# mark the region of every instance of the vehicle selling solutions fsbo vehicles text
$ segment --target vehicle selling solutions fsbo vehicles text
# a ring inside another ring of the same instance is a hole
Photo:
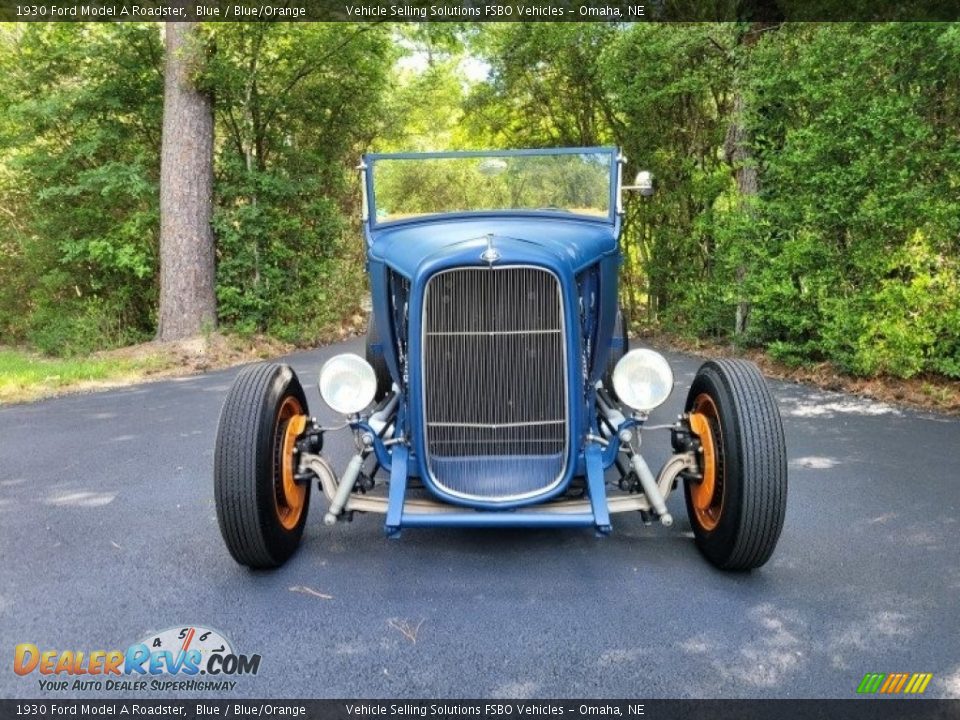
[[[419,6],[394,5],[388,6],[346,5],[347,17],[365,17],[424,20],[428,18],[454,17],[502,20],[514,18],[519,19],[575,17],[614,20],[628,18],[634,19],[645,17],[645,5],[628,5],[624,14],[619,6],[581,6],[575,9],[548,5],[538,6],[527,6],[516,4],[489,3],[478,7],[450,6],[441,5]]]

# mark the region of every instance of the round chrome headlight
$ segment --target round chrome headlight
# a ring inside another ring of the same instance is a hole
[[[319,376],[319,390],[324,402],[337,412],[347,415],[356,414],[368,406],[374,399],[377,385],[375,372],[368,362],[357,355],[348,353],[338,355],[330,359],[322,366]]]
[[[666,401],[673,389],[673,373],[666,359],[657,352],[647,349],[635,349],[623,356],[615,366],[612,376],[614,390],[621,402],[637,411],[650,411]]]

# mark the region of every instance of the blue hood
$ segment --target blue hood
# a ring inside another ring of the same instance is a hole
[[[449,502],[497,509],[542,501],[563,491],[581,464],[583,439],[590,428],[590,391],[605,366],[617,309],[617,273],[621,258],[618,245],[620,223],[573,217],[561,212],[502,213],[498,212],[434,216],[367,227],[368,256],[373,304],[377,327],[390,328],[393,337],[381,347],[393,381],[405,392],[404,421],[413,445],[419,475],[434,492]],[[455,268],[488,266],[484,256],[491,247],[498,252],[494,267],[534,265],[546,269],[556,277],[562,296],[563,316],[572,329],[564,335],[565,366],[568,370],[566,403],[569,410],[569,439],[563,482],[532,499],[511,500],[505,504],[496,501],[464,500],[435,485],[430,478],[425,441],[424,380],[422,369],[424,306],[428,281],[436,273]],[[387,267],[408,280],[409,285],[394,284]],[[583,292],[593,297],[591,313],[583,313]],[[590,367],[584,364],[588,345],[592,347]],[[584,270],[595,267],[596,271],[580,276]]]
[[[479,255],[488,247],[487,235],[508,262],[518,250],[528,258],[542,255],[549,265],[564,265],[574,273],[603,257],[616,253],[619,224],[567,217],[554,213],[541,213],[536,215],[504,215],[442,216],[378,227],[368,233],[369,252],[372,259],[385,263],[409,279],[417,277],[424,268],[458,258],[458,264],[484,264]]]

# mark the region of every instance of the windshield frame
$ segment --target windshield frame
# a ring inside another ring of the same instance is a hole
[[[464,219],[497,216],[554,218],[608,224],[615,224],[619,213],[620,154],[616,147],[606,146],[530,149],[461,151],[380,153],[365,154],[359,167],[362,177],[363,200],[362,205],[363,220],[371,229],[375,228],[433,221],[440,219]],[[374,172],[376,163],[381,160],[418,160],[476,158],[492,158],[534,156],[591,155],[609,155],[609,196],[606,216],[557,210],[523,209],[463,210],[417,215],[412,217],[389,220],[377,220]]]

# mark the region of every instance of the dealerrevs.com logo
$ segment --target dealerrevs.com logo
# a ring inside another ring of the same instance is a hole
[[[43,649],[32,643],[22,643],[15,646],[13,670],[19,676],[38,675],[39,690],[48,692],[85,690],[108,691],[232,691],[238,682],[233,677],[257,674],[261,663],[260,654],[245,655],[234,652],[231,644],[220,632],[202,627],[188,626],[172,628],[152,634],[122,650],[73,650]]]

